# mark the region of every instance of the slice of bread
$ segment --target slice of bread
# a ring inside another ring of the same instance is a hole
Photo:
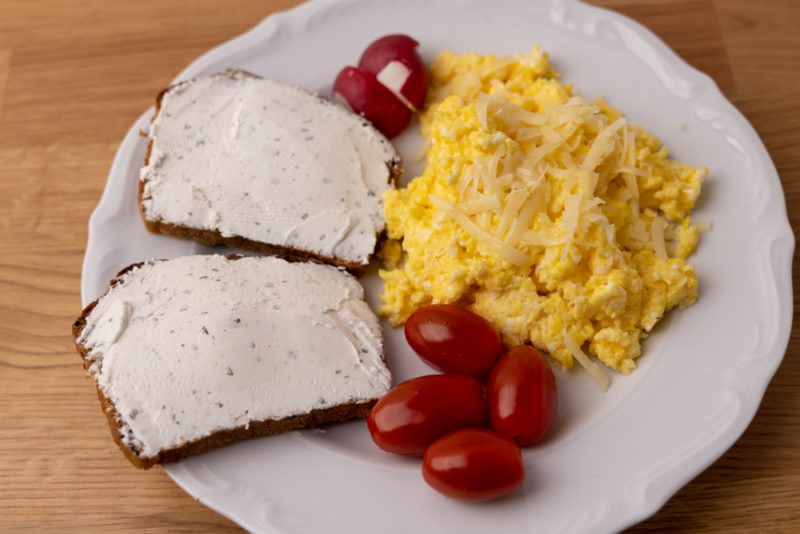
[[[335,267],[309,262],[288,262],[275,257],[197,255],[165,260],[152,260],[125,268],[112,282],[108,292],[86,307],[73,326],[73,336],[86,368],[96,384],[98,395],[118,446],[133,464],[141,468],[174,461],[237,441],[366,416],[369,409],[390,387],[391,375],[384,362],[382,330],[379,321],[364,300],[363,288],[353,276]]]
[[[315,94],[295,86],[286,85],[239,70],[229,70],[222,73],[181,82],[163,91],[157,98],[156,111],[150,125],[148,150],[140,176],[139,201],[141,213],[148,230],[211,244],[219,244],[296,259],[314,259],[360,272],[365,269],[385,229],[382,194],[393,186],[401,171],[401,158],[391,143],[365,119]]]

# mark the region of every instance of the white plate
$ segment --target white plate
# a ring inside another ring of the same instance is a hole
[[[252,30],[202,56],[178,76],[177,80],[236,67],[326,93],[340,67],[355,62],[364,46],[380,35],[401,31],[416,37],[426,59],[445,49],[503,54],[520,52],[540,43],[567,81],[590,99],[601,95],[663,141],[677,159],[711,168],[694,219],[713,221],[694,258],[701,283],[701,297],[694,306],[670,315],[646,342],[638,371],[628,377],[616,376],[609,392],[602,394],[582,372],[558,373],[562,402],[556,426],[545,443],[524,453],[529,476],[521,491],[502,501],[476,506],[448,500],[431,491],[420,478],[419,462],[383,454],[372,445],[362,422],[352,422],[322,432],[306,431],[246,442],[166,467],[170,476],[191,495],[250,530],[301,533],[448,532],[603,532],[619,530],[656,512],[673,493],[722,454],[746,429],[786,349],[792,317],[791,262],[794,244],[778,176],[756,133],[706,76],[689,67],[653,34],[624,16],[569,0],[428,0],[316,1],[268,18]],[[146,142],[137,133],[147,125],[151,109],[135,123],[119,148],[101,201],[92,217],[82,280],[84,304],[102,294],[114,273],[131,262],[210,250],[193,243],[147,233],[137,213],[135,193]],[[397,380],[427,371],[408,350],[400,332],[387,328],[388,355]],[[398,140],[410,178],[417,171],[411,163],[418,137],[411,131]],[[373,304],[381,287],[373,272],[365,280]]]

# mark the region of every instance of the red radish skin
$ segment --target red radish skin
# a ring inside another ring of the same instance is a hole
[[[429,81],[426,65],[417,50],[419,45],[417,41],[408,36],[400,34],[395,34],[382,37],[369,45],[360,58],[358,66],[362,70],[375,74],[378,79],[403,102],[414,111],[419,111],[424,105]]]
[[[334,82],[333,91],[334,100],[339,103],[348,107],[354,112],[363,116],[388,138],[396,137],[400,133],[409,125],[412,119],[412,113],[395,95],[379,82],[374,74],[352,67],[345,67],[339,74]]]

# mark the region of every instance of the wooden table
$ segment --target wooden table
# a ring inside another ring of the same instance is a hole
[[[115,150],[132,122],[150,105],[156,92],[199,54],[253,26],[266,15],[297,3],[292,0],[215,2],[210,0],[111,2],[100,0],[0,0],[0,341],[0,531],[157,532],[237,531],[236,525],[187,496],[159,467],[143,473],[131,467],[112,443],[93,388],[82,369],[71,341],[70,326],[80,310],[80,273],[87,237],[87,219],[99,200]],[[689,62],[711,76],[760,133],[780,173],[793,226],[800,224],[800,2],[793,0],[596,0],[596,4],[618,9],[652,29]],[[785,357],[750,428],[723,457],[676,494],[659,513],[631,531],[740,532],[800,532],[800,341],[795,328]]]

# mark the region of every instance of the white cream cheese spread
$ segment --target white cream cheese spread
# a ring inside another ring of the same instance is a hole
[[[388,391],[392,379],[383,359],[383,339],[379,321],[363,299],[363,288],[353,276],[336,268],[312,263],[290,263],[274,257],[244,257],[233,259],[218,255],[196,255],[167,260],[150,261],[126,271],[92,309],[77,342],[87,349],[90,372],[104,396],[112,402],[118,415],[121,443],[144,458],[225,429],[248,425],[252,421],[280,419],[338,405],[376,400]]]
[[[257,77],[243,71],[232,70],[216,75],[194,79],[174,85],[161,96],[159,110],[149,126],[150,152],[147,164],[141,169],[143,214],[150,220],[185,227],[218,232],[223,237],[242,237],[252,241],[344,260],[348,263],[366,265],[385,226],[382,194],[394,185],[392,178],[399,167],[399,156],[390,142],[360,116],[301,88]]]

